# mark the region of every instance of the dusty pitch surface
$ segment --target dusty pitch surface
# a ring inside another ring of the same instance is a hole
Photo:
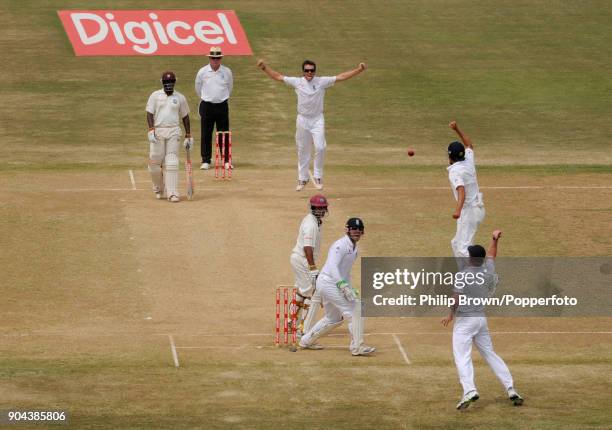
[[[366,340],[379,348],[375,357],[352,358],[347,351],[348,336],[344,327],[325,340],[326,350],[291,352],[273,347],[273,294],[275,285],[292,282],[288,257],[312,187],[301,193],[293,192],[292,169],[271,173],[239,168],[232,182],[214,182],[211,172],[196,171],[196,200],[175,204],[154,200],[146,170],[23,174],[2,174],[2,234],[11,252],[2,254],[9,289],[3,292],[0,359],[0,408],[63,408],[71,411],[73,423],[82,428],[192,428],[277,428],[290,422],[294,428],[446,428],[453,426],[484,428],[501,425],[511,428],[605,428],[609,416],[601,399],[609,397],[612,326],[609,319],[492,319],[490,325],[497,351],[506,359],[527,402],[522,409],[511,408],[489,369],[477,358],[477,381],[483,398],[463,415],[452,409],[460,393],[450,347],[450,330],[442,328],[438,319],[369,319]],[[323,249],[342,234],[342,225],[348,216],[362,216],[368,225],[361,249],[364,256],[446,255],[454,227],[449,210],[450,196],[445,177],[434,169],[365,169],[357,174],[332,167],[325,191],[331,202],[331,213],[325,224]],[[513,173],[491,174],[486,169],[479,175],[488,201],[488,215],[478,237],[485,241],[491,228],[502,225],[506,232],[502,252],[512,255],[600,255],[610,255],[609,219],[612,175],[605,173],[577,173],[565,176],[565,182],[582,185],[580,189],[561,189],[569,202],[564,211],[557,211],[558,178]],[[15,186],[23,190],[17,194],[9,193]]]

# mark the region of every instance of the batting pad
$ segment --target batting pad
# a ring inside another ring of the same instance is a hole
[[[166,155],[164,164],[165,168],[165,175],[166,195],[169,197],[173,195],[179,197],[177,188],[178,184],[178,179],[179,161],[177,155],[174,153],[170,153]]]
[[[161,161],[158,161],[150,159],[149,162],[148,169],[150,173],[152,182],[156,189],[161,191],[163,188],[163,179],[162,174]]]

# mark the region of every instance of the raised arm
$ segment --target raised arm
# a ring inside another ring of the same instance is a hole
[[[497,249],[498,241],[502,234],[502,230],[494,230],[492,234],[492,239],[491,243],[487,252],[487,257],[490,258],[495,259],[497,254]]]
[[[257,67],[259,68],[265,73],[272,79],[278,81],[283,81],[283,75],[269,67],[270,66],[266,65],[264,61],[260,59],[257,63]]]
[[[354,69],[341,73],[340,74],[336,76],[336,82],[341,82],[349,79],[359,74],[364,71],[365,71],[366,67],[367,67],[365,63],[362,62]]]
[[[450,128],[455,131],[465,146],[473,150],[473,145],[471,141],[460,129],[456,122],[457,121],[452,121],[449,125]]]

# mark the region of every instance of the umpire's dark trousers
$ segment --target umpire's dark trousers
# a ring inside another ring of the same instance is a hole
[[[201,151],[202,163],[211,163],[212,154],[213,132],[216,124],[216,131],[229,131],[229,116],[228,101],[226,100],[220,103],[214,103],[202,101],[199,106],[199,112],[201,120]],[[226,146],[226,161],[228,160],[228,151]]]

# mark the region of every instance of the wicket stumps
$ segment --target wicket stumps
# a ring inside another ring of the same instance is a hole
[[[280,347],[282,344],[289,345],[289,318],[291,318],[291,344],[294,349],[297,345],[297,310],[296,301],[297,289],[292,286],[278,286],[276,289],[276,322],[275,343],[276,347]],[[281,343],[280,331],[281,325],[281,296],[282,294],[283,306],[283,342]],[[289,302],[289,296],[291,296],[291,302]]]
[[[232,172],[233,168],[232,163],[232,131],[217,131],[215,137],[215,179],[226,179],[230,180],[232,176]],[[227,155],[226,152],[226,146],[227,148]],[[227,162],[226,159],[226,154],[227,156]]]

